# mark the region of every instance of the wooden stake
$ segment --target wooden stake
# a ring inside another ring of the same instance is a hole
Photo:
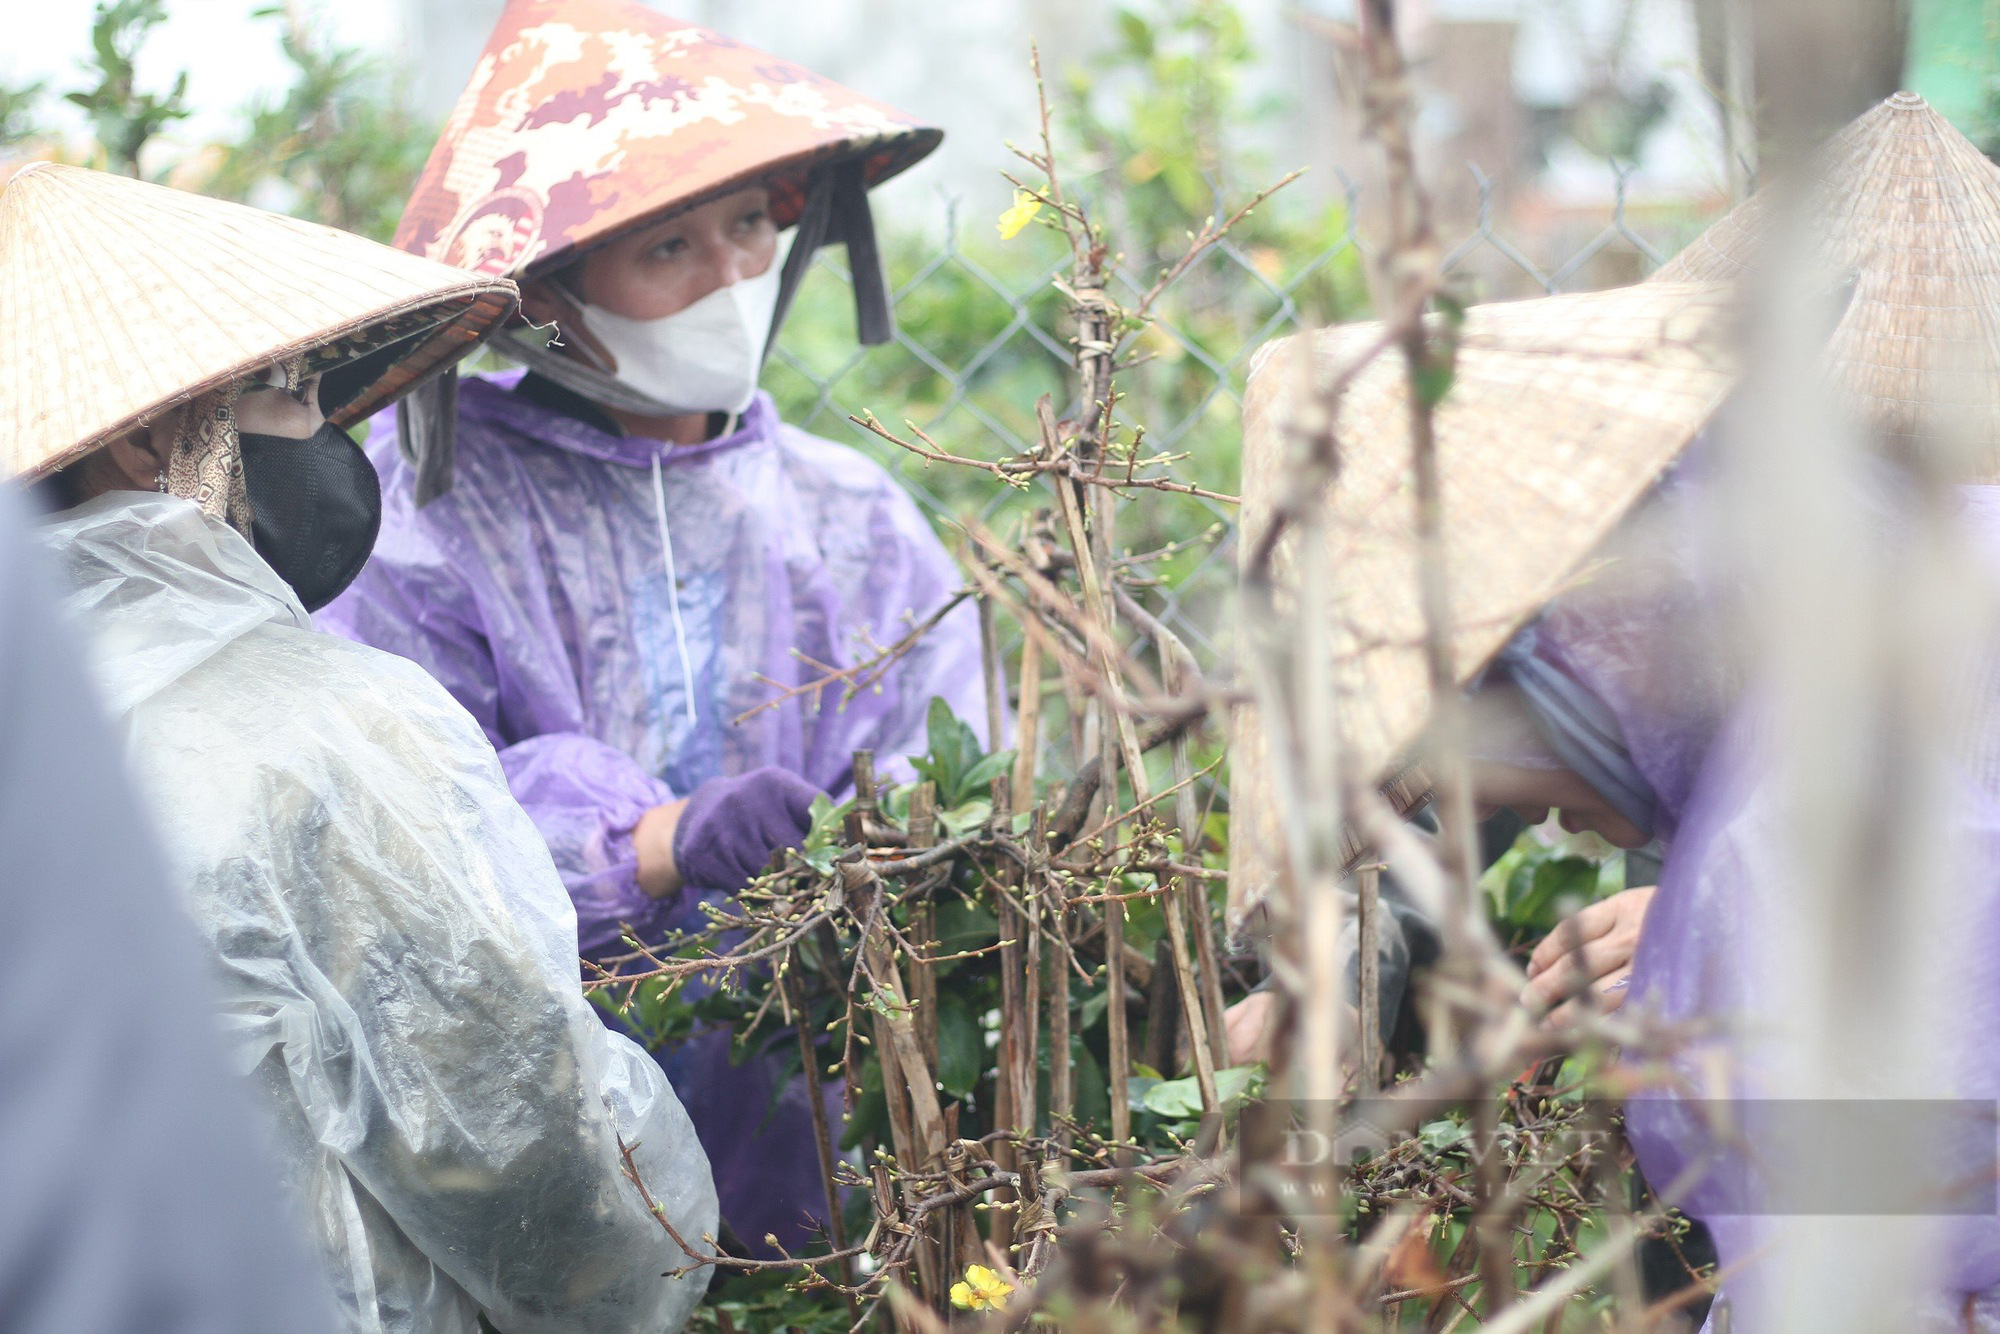
[[[920,953],[911,961],[911,985],[917,1008],[916,1018],[923,1049],[932,1069],[937,1069],[938,1027],[936,969],[930,958],[936,951],[936,905],[932,895],[926,894],[911,910],[910,940]],[[936,837],[935,784],[925,781],[917,785],[911,793],[908,828],[910,847],[920,850],[934,846]]]
[[[810,1015],[805,1003],[805,991],[794,971],[800,964],[795,950],[784,962],[781,981],[795,1026],[806,1087],[812,1110],[815,1141],[828,1208],[829,1237],[834,1251],[846,1250],[847,1244],[836,1172],[836,1157],[820,1079],[819,1061],[810,1024]],[[842,1282],[851,1288],[855,1283],[852,1259],[841,1261]],[[851,1293],[846,1295],[851,1325],[860,1319],[859,1306]]]
[[[1204,885],[1188,885],[1185,897],[1199,970],[1200,998],[1213,1063],[1218,1069],[1228,1067],[1222,983],[1213,919]],[[1201,829],[1187,735],[1183,733],[1175,737],[1170,746],[1172,778],[1177,788],[1174,809],[1174,821],[1184,860],[1193,865],[1206,836]],[[1158,626],[1163,685],[1169,693],[1179,695],[1187,689],[1193,659],[1183,643],[1163,626]]]
[[[1184,912],[1177,907],[1186,890],[1178,877],[1168,876],[1161,881],[1167,910],[1163,913],[1168,926],[1197,1079],[1205,1110],[1215,1111],[1219,1106],[1209,1029],[1193,971],[1192,946]],[[1152,794],[1117,664],[1103,659],[1103,675],[1110,698],[1104,711],[1107,724],[1115,729],[1136,804],[1151,800]],[[1068,487],[1057,487],[1079,567],[1079,575],[1089,613],[1108,626],[1107,598],[1085,533],[1079,503]]]
[[[1364,1095],[1379,1091],[1383,1061],[1379,964],[1379,866],[1367,866],[1358,871],[1359,1017],[1359,1088]]]

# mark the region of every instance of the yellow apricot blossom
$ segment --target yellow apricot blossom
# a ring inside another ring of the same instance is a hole
[[[1016,190],[1013,203],[1001,216],[997,224],[1001,240],[1012,240],[1038,214],[1042,206],[1041,201],[1027,191]]]
[[[1014,1291],[1014,1287],[993,1270],[985,1266],[973,1264],[966,1267],[964,1280],[953,1285],[949,1293],[952,1304],[959,1309],[972,1311],[1004,1310],[1008,1296]]]

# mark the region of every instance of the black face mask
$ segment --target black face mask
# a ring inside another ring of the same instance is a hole
[[[323,608],[351,583],[365,564],[378,534],[382,512],[378,475],[362,450],[344,431],[329,423],[307,439],[246,433],[239,435],[246,491],[253,512],[252,543],[257,552],[294,591],[309,612]]]

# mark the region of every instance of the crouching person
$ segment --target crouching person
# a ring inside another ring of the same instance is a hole
[[[625,1169],[626,1153],[667,1221],[692,1243],[716,1226],[711,1173],[684,1110],[652,1060],[596,1020],[579,988],[575,914],[542,840],[515,800],[479,726],[417,665],[313,630],[308,612],[336,595],[366,559],[380,519],[375,471],[341,428],[454,362],[514,310],[514,289],[318,227],[95,172],[37,164],[0,190],[0,374],[7,385],[4,472],[35,482],[57,511],[41,535],[69,580],[68,607],[92,635],[97,683],[124,730],[131,765],[151,797],[185,902],[215,953],[237,1064],[267,1095],[290,1176],[352,1330],[384,1334],[477,1334],[483,1316],[501,1331],[669,1332],[684,1323],[707,1279],[671,1241]]]

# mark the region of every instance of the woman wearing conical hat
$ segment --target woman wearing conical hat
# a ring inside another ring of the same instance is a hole
[[[1857,118],[1824,146],[1813,165],[1811,226],[1822,264],[1852,289],[1823,354],[1827,377],[1852,411],[1866,421],[1894,454],[1921,459],[1931,469],[1984,484],[2000,477],[2000,284],[2000,169],[1917,95],[1899,92]],[[1530,999],[1566,1014],[1576,1008],[1571,981],[1580,973],[1592,981],[1595,1003],[1616,1006],[1626,994],[1655,890],[1641,887],[1588,906],[1567,929],[1549,934],[1531,961]],[[1759,194],[1710,226],[1649,281],[1660,284],[1738,281],[1750,272],[1768,230],[1766,197]],[[1257,1036],[1246,1017],[1238,1020],[1248,1044]],[[1254,856],[1255,840],[1236,844],[1243,856]]]
[[[1453,385],[1438,418],[1454,603],[1467,609],[1453,655],[1466,676],[1492,661],[1482,704],[1477,801],[1517,809],[1537,823],[1558,808],[1572,828],[1635,847],[1671,830],[1676,802],[1655,797],[1621,749],[1604,710],[1538,667],[1564,641],[1555,614],[1516,636],[1651,489],[1710,417],[1730,380],[1714,348],[1721,305],[1712,287],[1652,286],[1473,308],[1468,314]],[[1363,377],[1341,402],[1342,468],[1328,517],[1334,537],[1327,613],[1338,635],[1345,768],[1388,772],[1412,755],[1429,708],[1407,472],[1408,444],[1397,367],[1386,362]],[[1308,367],[1337,367],[1366,347],[1373,325],[1288,339],[1258,353],[1245,406],[1244,549],[1256,551],[1275,510],[1290,416]],[[1278,879],[1286,842],[1278,815],[1285,742],[1265,734],[1252,709],[1240,714],[1232,738],[1231,898],[1234,911],[1244,913]],[[1267,1053],[1278,997],[1263,991],[1234,1006],[1227,1018],[1232,1049],[1245,1060]],[[1383,922],[1383,980],[1426,951],[1391,939],[1416,920],[1427,943],[1435,939],[1438,905],[1397,902]],[[1692,690],[1702,673],[1673,653],[1675,622],[1665,601],[1645,640]],[[1381,994],[1384,1028],[1392,1022],[1403,984],[1400,972]],[[1709,735],[1691,724],[1676,736],[1704,746]],[[1531,439],[1536,449],[1524,455],[1512,442]]]
[[[447,393],[404,411],[407,457],[386,422],[371,450],[385,481],[384,537],[370,566],[324,618],[331,628],[423,663],[487,728],[519,797],[545,835],[577,905],[585,955],[620,954],[622,928],[655,940],[676,924],[701,926],[695,896],[736,890],[805,831],[813,794],[846,786],[854,749],[871,748],[891,774],[922,750],[933,696],[985,731],[976,616],[963,606],[851,700],[840,687],[786,693],[898,642],[960,587],[961,577],[909,496],[859,452],[783,425],[756,380],[773,333],[819,245],[842,242],[853,273],[860,340],[880,343],[893,333],[866,190],[929,153],[940,133],[796,66],[624,0],[511,0],[425,170],[398,232],[398,245],[434,259],[522,282],[528,328],[495,346],[529,370],[467,381],[457,390],[455,459],[420,445]],[[764,1066],[730,1067],[723,1033],[666,1055],[718,1169],[726,1218],[751,1245],[770,1232],[790,1243],[824,1199],[802,1093],[773,1112]]]
[[[491,746],[459,705],[412,663],[313,630],[307,610],[333,596],[368,556],[380,510],[375,472],[341,427],[456,362],[514,310],[514,288],[327,229],[98,172],[36,164],[0,189],[0,396],[9,416],[0,462],[57,510],[40,535],[69,581],[68,607],[93,636],[96,682],[120,723],[191,913],[214,950],[236,1062],[266,1094],[291,1180],[351,1329],[376,1334],[477,1334],[482,1312],[502,1329],[653,1334],[684,1322],[706,1279],[663,1279],[676,1260],[621,1161],[621,1139],[668,1215],[690,1239],[715,1226],[712,1181],[685,1114],[649,1057],[596,1022],[577,982],[573,912],[536,829],[511,797]]]
[[[1437,420],[1447,555],[1458,617],[1453,656],[1472,693],[1472,794],[1480,804],[1517,806],[1530,819],[1558,807],[1616,842],[1659,836],[1667,854],[1620,988],[1649,1017],[1723,1039],[1697,1043],[1681,1071],[1687,1088],[1718,1089],[1720,1054],[1735,1097],[1765,1099],[1805,1003],[1783,988],[1776,897],[1797,873],[1769,688],[1727,632],[1753,610],[1718,575],[1710,467],[1688,444],[1729,385],[1714,338],[1668,312],[1692,290],[1670,279],[1743,272],[1755,203],[1718,224],[1657,282],[1619,292],[1476,309],[1467,316],[1456,380]],[[2000,174],[1916,98],[1892,97],[1837,137],[1823,163],[1822,246],[1856,281],[1826,350],[1830,377],[1894,459],[1954,481],[1946,526],[1990,577],[2000,578],[2000,476],[1989,453],[1952,444],[1959,432],[1989,446],[2000,377],[1980,285],[2000,272],[2000,258],[1979,240],[2000,215]],[[1428,708],[1400,365],[1374,367],[1341,403],[1342,472],[1328,505],[1337,543],[1327,604],[1340,654],[1347,760],[1380,774],[1414,751]],[[1983,641],[1939,668],[1926,707],[1951,720],[1949,754],[1924,756],[1942,776],[1933,832],[1952,919],[1938,924],[1930,971],[1949,982],[1949,1003],[1935,1009],[1935,1077],[1976,1116],[2000,1094],[2000,743],[1992,696],[1999,645]],[[1773,1239],[1759,1165],[1784,1146],[1857,1130],[1833,1120],[1751,1120],[1748,1156],[1670,1095],[1629,1102],[1625,1127],[1649,1182],[1713,1231],[1723,1270],[1752,1307],[1767,1297],[1757,1257]],[[1900,1311],[1880,1328],[2000,1329],[2000,1215],[1956,1192],[1992,1178],[1992,1124],[1910,1122],[1943,1179],[1905,1178],[1906,1195],[1852,1196],[1822,1212],[1952,1212],[1925,1259],[1923,1311]],[[1283,423],[1304,384],[1283,347],[1266,356],[1246,402],[1246,548],[1275,510]],[[1923,523],[1892,467],[1869,475],[1867,560],[1893,562]],[[1232,785],[1236,821],[1254,831],[1274,822],[1273,771],[1285,759],[1255,732],[1249,763],[1239,734]],[[1327,368],[1357,354],[1374,332],[1341,330],[1314,346],[1313,361]],[[1861,957],[1839,984],[1855,997],[1879,991],[1892,962]],[[1573,990],[1599,973],[1587,947],[1559,969]],[[1549,356],[1597,341],[1617,364]],[[1735,253],[1734,271],[1711,267],[1724,248]],[[1929,1096],[1898,1082],[1884,1096]],[[1845,1165],[1808,1165],[1836,1181]]]
[[[1931,470],[1983,483],[2000,476],[2000,324],[1992,316],[2000,307],[2000,169],[1918,95],[1901,91],[1856,118],[1820,150],[1812,172],[1812,224],[1822,263],[1852,289],[1823,354],[1827,375],[1850,408],[1898,455],[1918,459]],[[1576,916],[1574,929],[1550,934],[1530,963],[1532,999],[1573,1011],[1576,1001],[1560,999],[1578,972],[1591,979],[1598,1003],[1617,1005],[1625,993],[1654,890],[1644,887],[1592,905]],[[1654,283],[1735,282],[1749,274],[1768,230],[1766,197],[1759,194],[1710,226],[1652,277]]]

